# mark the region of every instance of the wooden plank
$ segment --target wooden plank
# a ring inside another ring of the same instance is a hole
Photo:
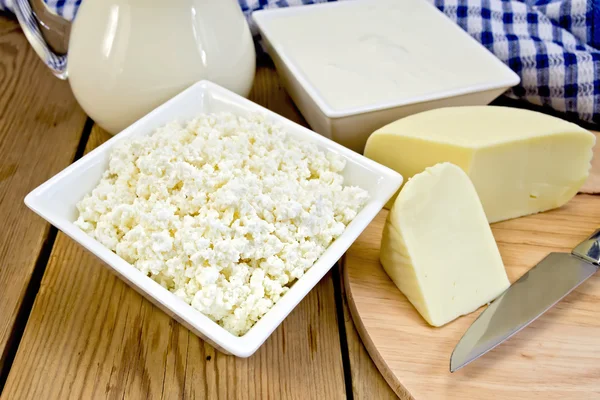
[[[0,372],[4,364],[19,311],[38,258],[49,231],[49,225],[26,208],[23,203],[24,195],[69,164],[73,159],[87,118],[76,102],[67,83],[54,77],[36,55],[14,20],[0,16],[0,220],[3,226],[0,233]]]
[[[4,13],[0,12],[0,35],[4,34],[9,31],[12,31],[20,29],[19,25],[16,19],[12,14]]]
[[[104,268],[100,262],[64,235],[59,233],[37,298],[1,399],[132,398],[165,398],[254,399],[328,399],[345,398],[344,378],[332,280],[330,273],[306,297],[255,355],[247,359],[240,359],[219,353],[145,300]],[[294,120],[302,120],[279,85],[275,72],[270,68],[259,68],[252,98]],[[94,127],[86,152],[108,138],[106,133]]]
[[[353,323],[347,302],[345,287],[342,280],[336,283],[339,285],[342,296],[342,304],[346,339],[348,350],[353,395],[355,400],[367,400],[374,399],[383,400],[390,399],[388,400],[398,399],[398,397],[385,380],[370,357],[363,344]],[[339,264],[339,275],[343,276],[343,263]],[[401,400],[408,399],[408,395],[402,395]]]

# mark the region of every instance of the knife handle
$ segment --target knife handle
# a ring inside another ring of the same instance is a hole
[[[592,235],[577,246],[573,249],[572,254],[596,265],[600,265],[600,229],[597,229]]]

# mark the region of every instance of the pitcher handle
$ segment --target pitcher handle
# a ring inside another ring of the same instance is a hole
[[[39,21],[32,9],[31,5],[29,0],[12,0],[12,8],[26,37],[36,53],[42,60],[52,71],[54,75],[61,79],[67,79],[67,54],[58,54],[53,51],[46,41],[40,29]],[[73,16],[80,1],[75,1],[68,7],[73,7]],[[45,3],[39,6],[45,7]],[[67,22],[67,18],[61,17]],[[69,4],[68,0],[65,4]]]

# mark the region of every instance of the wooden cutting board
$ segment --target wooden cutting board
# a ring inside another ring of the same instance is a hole
[[[466,400],[478,399],[587,399],[600,398],[600,274],[593,276],[557,305],[521,332],[481,358],[453,374],[449,373],[449,361],[452,350],[468,327],[480,311],[460,318],[441,328],[430,327],[389,279],[378,260],[382,228],[387,214],[384,209],[347,252],[344,261],[344,278],[350,310],[355,324],[370,355],[390,386],[401,398]],[[600,226],[600,197],[580,194],[560,209],[491,225],[509,277],[512,283],[549,253],[555,251],[568,252]],[[442,253],[439,262],[445,261]]]

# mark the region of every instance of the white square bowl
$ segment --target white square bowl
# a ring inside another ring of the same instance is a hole
[[[254,353],[293,309],[339,259],[403,183],[401,175],[350,150],[211,82],[200,81],[145,116],[32,191],[24,200],[27,206],[98,257],[123,280],[145,297],[196,334],[223,352],[241,357],[248,357]],[[160,285],[78,228],[73,222],[77,219],[76,203],[96,187],[107,167],[111,149],[121,140],[148,135],[157,128],[173,120],[188,120],[202,113],[212,113],[228,111],[238,115],[245,115],[256,112],[263,113],[270,121],[281,125],[293,137],[313,142],[322,149],[337,153],[346,159],[347,165],[343,172],[345,184],[359,186],[368,191],[371,198],[342,234],[291,288],[244,336],[236,337]]]
[[[313,130],[361,154],[370,134],[380,127],[405,116],[432,109],[451,106],[486,105],[511,87],[521,82],[519,76],[435,7],[426,0],[350,0],[314,5],[257,11],[253,15],[267,49],[289,94]],[[381,95],[360,95],[379,86]],[[398,89],[389,84],[391,78],[398,83]],[[326,87],[336,81],[336,90]],[[404,89],[414,84],[413,89]]]

